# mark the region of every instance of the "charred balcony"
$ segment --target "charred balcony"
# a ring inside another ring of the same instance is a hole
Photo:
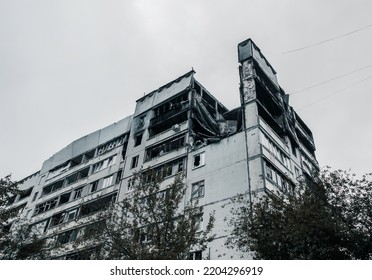
[[[182,94],[155,108],[154,109],[155,116],[150,121],[149,132],[150,130],[150,137],[163,132],[169,129],[174,125],[179,124],[187,120],[189,108],[188,91]]]

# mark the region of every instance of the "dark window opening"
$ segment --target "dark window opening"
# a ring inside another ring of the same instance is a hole
[[[153,158],[164,155],[165,154],[183,147],[185,146],[185,137],[183,134],[182,136],[171,139],[155,146],[151,147],[146,150],[146,161],[150,160]]]
[[[60,189],[64,186],[63,185],[64,180],[60,180],[58,181],[53,183],[43,188],[43,193],[41,194],[45,195],[51,193]]]
[[[63,223],[65,218],[66,213],[64,212],[63,212],[52,216],[50,222],[50,227],[52,227]]]
[[[85,204],[81,207],[80,216],[84,216],[89,215],[108,208],[115,200],[116,198],[116,194],[116,193],[97,200],[95,200],[86,204]]]
[[[131,170],[132,169],[138,166],[139,156],[138,155],[132,158],[131,166]]]
[[[21,200],[25,198],[30,196],[32,192],[33,187],[32,187],[30,188],[29,188],[23,191],[21,191],[20,195],[19,200]]]
[[[195,251],[197,252],[192,252],[189,254],[189,258],[187,259],[192,260],[202,260],[202,251]]]
[[[84,187],[79,187],[81,188],[77,188],[74,192],[74,194],[73,199],[77,199],[82,197],[82,194]]]
[[[82,163],[83,157],[83,155],[79,155],[81,156],[78,156],[72,159],[70,164],[70,168],[71,168],[78,165]]]
[[[135,146],[134,144],[135,147],[141,144],[143,134],[138,134],[140,135],[135,136]]]
[[[84,154],[84,163],[88,162],[89,160],[93,158],[95,154],[95,150],[94,149]]]
[[[70,197],[71,193],[71,192],[63,194],[60,196],[59,205],[60,205],[64,204],[68,202],[69,202]]]
[[[121,180],[122,173],[122,169],[120,169],[117,173],[115,184],[119,184]]]
[[[128,142],[125,142],[123,145],[123,149],[121,153],[122,157],[122,160],[124,160],[126,155],[127,148]]]
[[[75,241],[77,237],[79,230],[80,229],[74,229],[65,232],[58,235],[57,239],[57,243],[58,245],[62,245],[67,243]]]
[[[98,180],[93,182],[90,184],[90,192],[94,192],[97,191],[98,187],[98,183],[99,181]]]
[[[151,126],[163,121],[167,121],[174,116],[179,114],[185,110],[188,110],[189,106],[188,101],[188,93],[186,92],[161,105],[156,108],[154,108],[155,117],[150,120],[150,124]]]
[[[166,119],[163,120],[165,121],[160,121],[156,123],[149,128],[149,136],[150,138],[165,131],[169,130],[178,125],[186,121],[187,121],[188,115],[188,111],[186,110],[182,112],[181,112],[170,117]]]
[[[199,154],[198,154],[194,156],[193,161],[193,167],[196,168],[204,165],[205,163],[205,154],[203,153]]]
[[[14,203],[16,199],[17,195],[14,195],[10,197],[9,196],[7,204],[10,205]]]

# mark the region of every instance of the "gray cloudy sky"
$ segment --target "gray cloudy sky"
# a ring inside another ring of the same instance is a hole
[[[193,67],[196,71],[196,78],[214,95],[230,109],[239,106],[237,44],[250,37],[259,47],[277,72],[279,82],[288,94],[348,73],[353,73],[306,91],[292,95],[290,102],[313,131],[317,148],[317,156],[321,166],[329,165],[334,168],[351,169],[358,174],[372,171],[371,129],[372,81],[372,25],[372,1],[368,0],[280,0],[231,0],[227,1],[207,0],[156,0],[121,1],[117,0],[32,0],[0,0],[0,177],[12,172],[14,179],[20,179],[40,169],[43,161],[76,139],[132,114],[138,98],[187,72]],[[351,34],[297,52],[283,53],[299,48],[315,44],[347,33]]]

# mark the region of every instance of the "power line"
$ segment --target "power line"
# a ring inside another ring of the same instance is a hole
[[[349,75],[360,71],[370,67],[372,66],[372,64],[365,66],[356,70],[354,70],[350,72],[334,77],[327,80],[310,86],[293,92],[291,93],[288,94],[291,95],[292,95],[300,93],[318,86],[321,85],[325,84],[329,82]]]
[[[298,111],[313,105],[331,97],[340,93],[348,89],[364,82],[372,78],[372,75],[369,76],[357,82],[339,90],[331,94],[320,99],[305,106],[298,109],[297,109]]]
[[[347,33],[337,36],[321,41],[316,43],[299,48],[285,52],[281,53],[285,55],[288,54],[302,50],[316,46],[322,44],[347,36],[365,29],[371,27],[372,27],[372,24],[368,24],[370,25],[365,26]]]

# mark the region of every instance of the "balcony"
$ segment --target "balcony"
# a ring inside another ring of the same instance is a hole
[[[169,111],[153,118],[150,121],[150,127],[155,125],[165,120],[169,121],[168,120],[170,119],[180,115],[185,112],[189,109],[189,103],[187,102],[183,102],[185,103],[180,103],[180,104]]]

